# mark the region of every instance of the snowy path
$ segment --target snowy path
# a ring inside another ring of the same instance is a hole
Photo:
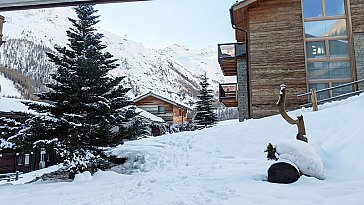
[[[114,151],[120,154],[133,152],[143,154],[146,164],[139,164],[141,170],[130,175],[124,175],[111,172],[97,172],[91,180],[67,183],[39,183],[9,186],[0,186],[0,205],[48,204],[57,205],[125,205],[135,204],[140,205],[212,205],[263,204],[292,205],[292,202],[302,205],[312,205],[323,204],[332,205],[341,204],[364,205],[364,180],[363,176],[364,164],[363,160],[364,128],[362,121],[364,114],[364,95],[341,102],[321,106],[320,111],[314,113],[308,110],[295,111],[292,115],[303,113],[309,140],[323,160],[326,171],[327,180],[321,181],[314,178],[302,177],[296,183],[289,185],[270,184],[265,181],[267,168],[272,163],[266,160],[264,149],[269,142],[276,144],[283,139],[294,138],[296,132],[296,127],[288,125],[279,115],[259,120],[249,120],[242,123],[235,121],[223,122],[212,128],[191,132],[186,132],[129,142]]]

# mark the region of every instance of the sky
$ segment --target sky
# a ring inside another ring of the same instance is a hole
[[[97,5],[96,7],[99,11],[101,21],[99,26],[113,33],[118,34],[130,40],[141,43],[145,46],[151,48],[164,48],[173,44],[185,45],[191,48],[203,48],[210,45],[214,46],[219,43],[224,43],[235,42],[234,33],[230,23],[229,9],[237,0],[153,0],[145,2],[119,3]]]

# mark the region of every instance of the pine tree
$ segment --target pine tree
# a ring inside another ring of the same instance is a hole
[[[55,64],[57,71],[51,75],[53,81],[46,85],[51,91],[37,94],[40,99],[49,103],[27,103],[31,108],[42,114],[32,118],[27,123],[31,126],[17,140],[16,144],[26,147],[38,147],[51,146],[64,156],[66,164],[76,173],[96,163],[107,164],[108,160],[103,151],[105,147],[111,147],[120,144],[126,139],[134,139],[137,132],[129,129],[141,127],[130,125],[130,121],[135,115],[134,110],[119,110],[131,103],[125,95],[130,89],[119,85],[124,77],[111,78],[108,74],[110,70],[117,68],[116,59],[108,52],[102,52],[107,47],[100,42],[104,34],[97,33],[94,26],[99,22],[96,12],[92,5],[82,5],[75,8],[78,19],[69,19],[73,26],[67,31],[68,47],[54,46],[58,54],[47,53],[49,60]],[[99,164],[97,166],[104,166]]]
[[[201,88],[199,91],[199,95],[197,96],[199,100],[196,102],[197,106],[197,109],[196,114],[194,118],[194,124],[195,122],[198,127],[205,127],[210,126],[216,123],[217,119],[217,116],[212,106],[213,100],[213,91],[210,89],[208,89],[209,83],[205,73],[202,77],[201,75],[201,80],[200,84]]]

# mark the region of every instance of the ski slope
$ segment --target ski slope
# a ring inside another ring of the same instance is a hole
[[[289,113],[292,117],[303,113],[309,143],[314,147],[324,164],[326,175],[326,180],[319,180],[315,178],[303,176],[296,182],[290,185],[274,184],[266,182],[267,170],[272,162],[267,160],[264,151],[269,142],[275,145],[286,139],[295,139],[297,128],[286,123],[280,115],[259,119],[253,119],[242,122],[234,121],[225,121],[211,128],[192,132],[185,132],[144,139],[127,143],[112,151],[121,156],[134,156],[135,161],[127,163],[125,167],[118,169],[132,174],[120,174],[110,171],[105,172],[99,171],[91,177],[86,174],[78,177],[76,181],[59,183],[42,182],[14,185],[0,185],[0,204],[21,205],[25,204],[80,205],[128,205],[132,204],[151,205],[215,205],[219,204],[234,205],[242,204],[303,205],[334,205],[339,204],[364,205],[364,159],[364,125],[363,121],[364,111],[364,94],[338,102],[330,103],[319,107],[319,112],[313,112],[309,109],[301,109]]]

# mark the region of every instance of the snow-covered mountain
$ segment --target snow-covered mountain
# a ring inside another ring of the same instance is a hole
[[[198,76],[205,72],[211,81],[212,89],[217,90],[217,82],[224,80],[218,65],[216,47],[211,46],[198,50],[190,49],[176,44],[161,50],[152,49],[144,47],[141,43],[136,43],[126,39],[119,35],[113,34],[100,28],[98,31],[104,34],[104,43],[108,46],[107,51],[114,55],[120,65],[118,69],[113,70],[111,74],[115,76],[127,76],[125,82],[132,88],[131,97],[142,94],[150,90],[157,93],[165,95],[177,100],[188,102],[194,98],[199,88],[199,81]],[[70,8],[57,8],[51,9],[11,12],[5,12],[1,14],[6,18],[3,32],[6,43],[0,47],[0,65],[17,69],[29,76],[35,79],[45,82],[49,80],[49,74],[54,70],[53,66],[49,63],[44,51],[51,51],[55,44],[65,46],[67,42],[66,31],[71,25],[66,17],[76,18],[74,11]]]

